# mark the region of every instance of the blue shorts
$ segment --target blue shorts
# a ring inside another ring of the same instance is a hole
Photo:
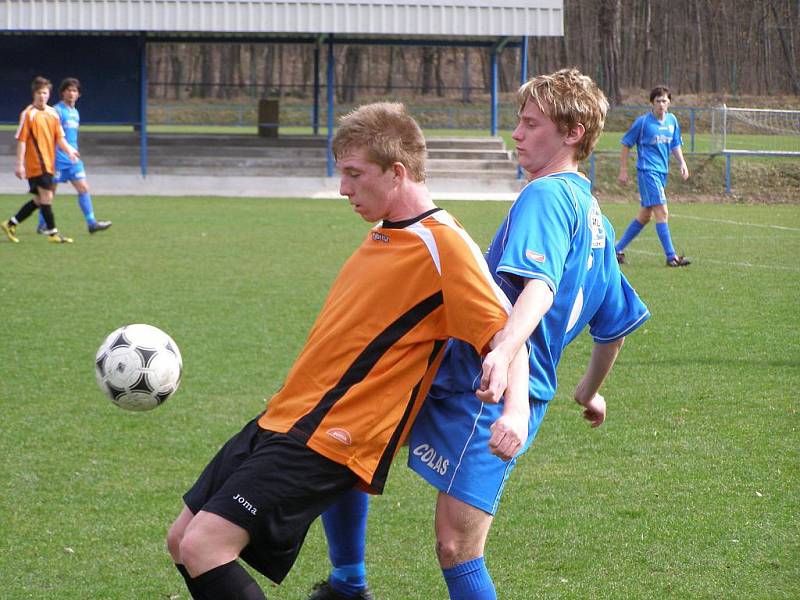
[[[638,184],[642,207],[647,207],[666,204],[665,188],[667,181],[667,174],[655,171],[645,170],[638,170]]]
[[[490,427],[502,414],[502,405],[486,404],[479,401],[471,391],[440,398],[433,396],[427,398],[412,428],[409,439],[408,466],[439,490],[492,515],[496,512],[505,484],[518,459],[531,445],[547,410],[548,402],[535,400],[531,401],[531,414],[527,441],[515,458],[506,462],[490,453],[488,444],[491,435]]]
[[[54,183],[62,183],[71,182],[76,180],[85,179],[86,175],[83,161],[79,160],[78,161],[67,166],[56,165],[56,171],[54,177]]]

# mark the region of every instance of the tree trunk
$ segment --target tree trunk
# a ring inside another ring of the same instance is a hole
[[[345,52],[342,79],[340,85],[340,101],[346,103],[354,103],[357,96],[356,90],[360,83],[361,64],[363,52],[361,46],[351,45],[347,45]]]
[[[778,25],[777,28],[779,37],[786,62],[787,71],[792,90],[795,95],[800,96],[800,80],[794,56],[793,48],[791,47],[787,33],[785,31],[786,27],[781,25],[787,21],[791,23],[791,15],[779,16],[776,6],[778,0],[770,0],[769,4],[772,12]]]
[[[621,0],[601,0],[598,18],[600,33],[601,60],[605,91],[611,104],[616,105],[621,104],[621,92],[619,66],[620,25]]]
[[[435,67],[434,63],[435,59],[435,53],[433,47],[424,46],[422,47],[421,66],[421,82],[420,91],[422,95],[428,95],[433,91],[435,78]]]

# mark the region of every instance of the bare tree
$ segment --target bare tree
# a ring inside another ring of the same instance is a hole
[[[602,71],[604,78],[603,82],[607,96],[612,104],[621,104],[621,93],[619,63],[621,0],[600,0],[600,8],[598,18],[600,33],[600,51]]]

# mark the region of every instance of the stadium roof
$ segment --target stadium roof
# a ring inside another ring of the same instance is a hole
[[[291,0],[279,1],[231,0],[0,0],[0,32],[25,34],[38,33],[144,33],[149,36],[243,35],[254,36],[342,34],[350,36],[370,36],[456,38],[461,39],[506,36],[563,36],[563,0],[466,0],[456,1],[412,0]]]

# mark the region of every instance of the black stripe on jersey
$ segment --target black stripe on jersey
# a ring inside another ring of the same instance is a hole
[[[417,403],[420,390],[423,381],[428,374],[429,369],[442,352],[446,342],[443,340],[436,340],[432,351],[428,360],[428,367],[425,373],[415,387],[409,399],[402,418],[395,430],[379,462],[372,479],[370,486],[378,492],[382,492],[386,481],[391,463],[399,444],[400,437],[410,417],[412,410]]]
[[[334,387],[327,391],[316,406],[307,414],[296,421],[291,431],[300,434],[305,441],[311,437],[329,411],[349,390],[352,386],[362,381],[381,358],[394,344],[437,308],[443,304],[443,293],[439,291],[418,303],[392,323],[369,343],[344,373],[339,381]]]
[[[405,228],[428,217],[429,216],[441,210],[438,206],[415,217],[401,221],[394,221],[384,220],[381,225],[382,228],[395,229],[400,229]]]
[[[31,132],[30,137],[33,143],[34,148],[40,164],[42,172],[42,174],[49,172],[47,168],[37,140],[32,131]]]

